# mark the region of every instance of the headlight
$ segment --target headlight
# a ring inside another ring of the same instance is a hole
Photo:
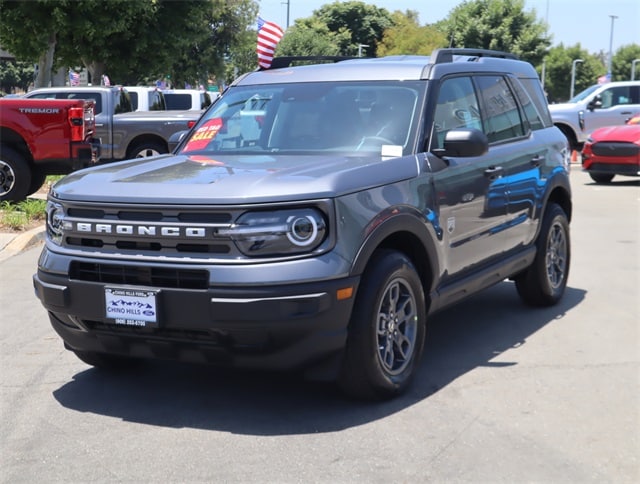
[[[47,220],[46,224],[48,236],[52,242],[58,245],[62,244],[63,231],[65,227],[65,215],[63,207],[58,203],[48,201],[46,207]]]
[[[325,220],[321,212],[315,209],[306,208],[300,209],[265,212],[250,212],[243,214],[229,229],[222,229],[218,231],[218,235],[230,237],[242,253],[249,256],[268,256],[298,254],[311,252],[315,249],[325,240],[327,231]]]

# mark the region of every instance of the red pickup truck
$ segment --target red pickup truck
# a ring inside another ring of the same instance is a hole
[[[56,174],[64,174],[96,163],[100,155],[100,141],[94,137],[95,129],[94,100],[52,100],[13,98],[0,100],[0,201],[19,201],[38,190],[42,185],[47,175]]]

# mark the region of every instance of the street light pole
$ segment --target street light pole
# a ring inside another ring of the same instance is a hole
[[[286,0],[281,2],[282,4],[286,4],[287,9],[286,14],[286,28],[290,27],[289,26],[290,12],[290,0]]]
[[[574,91],[576,64],[581,63],[584,61],[581,59],[574,59],[572,63],[571,77],[570,98],[571,100],[574,96]]]
[[[640,59],[636,59],[632,61],[631,79],[632,81],[635,80],[635,67],[636,63],[640,63]]]
[[[609,49],[608,66],[607,73],[609,77],[609,81],[613,80],[612,77],[612,55],[613,38],[614,24],[614,20],[618,18],[618,16],[613,15],[609,15],[611,19],[610,40]]]

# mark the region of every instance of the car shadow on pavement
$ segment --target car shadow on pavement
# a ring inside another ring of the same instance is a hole
[[[513,361],[497,363],[491,361],[506,351],[527,344],[527,338],[545,326],[560,321],[566,312],[580,303],[586,295],[585,290],[568,287],[562,302],[551,308],[529,309],[520,302],[512,282],[503,282],[431,318],[423,360],[411,388],[404,394],[393,400],[373,403],[350,400],[342,395],[333,384],[304,381],[294,375],[232,371],[210,367],[168,362],[149,362],[124,373],[114,374],[91,369],[76,374],[72,380],[53,392],[57,401],[68,409],[119,418],[126,421],[173,428],[193,428],[251,435],[282,435],[337,431],[386,417],[424,400],[466,373],[480,367],[492,367],[497,373],[504,367],[518,364],[516,352]]]

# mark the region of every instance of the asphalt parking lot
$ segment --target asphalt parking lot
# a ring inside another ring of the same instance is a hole
[[[389,402],[373,404],[345,400],[332,386],[305,382],[291,376],[232,372],[156,361],[114,376],[89,368],[64,349],[33,293],[31,281],[39,253],[38,245],[0,262],[0,351],[0,436],[0,482],[32,482],[219,482],[240,483],[513,482],[634,483],[640,479],[640,181],[617,176],[611,185],[596,185],[573,165],[574,217],[571,227],[573,258],[566,296],[556,307],[533,311],[522,305],[512,284],[506,281],[431,319],[426,351],[417,380],[406,395]]]

